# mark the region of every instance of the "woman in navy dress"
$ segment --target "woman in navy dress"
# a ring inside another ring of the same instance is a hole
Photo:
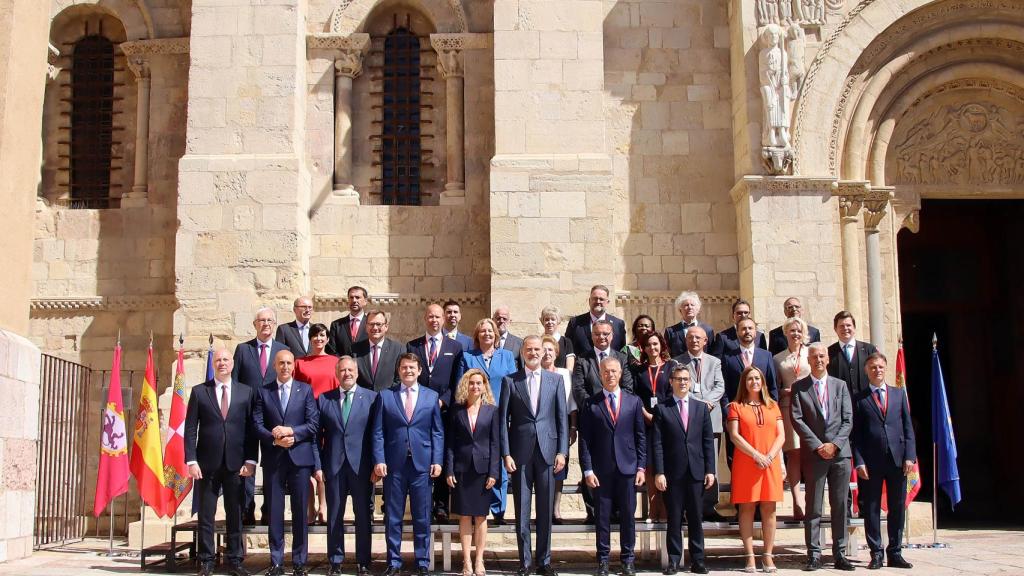
[[[656,331],[651,331],[643,335],[639,343],[641,349],[640,364],[632,368],[635,394],[640,398],[643,408],[643,414],[647,428],[648,454],[653,454],[653,415],[657,404],[663,399],[672,398],[672,389],[669,376],[677,362],[669,357],[669,349],[667,341],[662,334]],[[648,485],[649,517],[653,522],[666,522],[666,510],[660,493],[651,481]]]
[[[463,576],[481,576],[486,574],[483,561],[487,535],[487,517],[492,503],[492,490],[500,474],[499,436],[500,432],[500,420],[486,373],[478,369],[470,369],[463,376],[458,385],[449,418],[449,426],[446,436],[446,459],[447,481],[452,490],[452,512],[460,516],[460,536],[463,554]],[[475,541],[476,545],[475,563],[471,555],[471,545]]]

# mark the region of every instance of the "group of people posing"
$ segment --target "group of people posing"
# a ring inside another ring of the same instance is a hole
[[[237,346],[233,355],[223,348],[213,352],[214,378],[191,390],[185,428],[186,459],[198,499],[200,575],[213,573],[214,524],[218,495],[224,494],[228,572],[244,576],[241,525],[255,522],[255,467],[262,463],[264,496],[261,521],[268,526],[272,564],[266,576],[284,575],[284,497],[291,501],[293,574],[306,575],[308,523],[327,524],[329,575],[341,574],[347,501],[352,500],[358,576],[370,576],[374,484],[382,482],[388,566],[382,576],[398,576],[404,513],[409,503],[417,574],[428,574],[431,523],[459,516],[464,576],[483,576],[488,522],[504,523],[508,492],[513,494],[520,575],[556,576],[550,552],[552,524],[562,523],[559,499],[567,473],[570,445],[577,443],[587,521],[595,524],[598,576],[609,576],[611,525],[619,524],[621,574],[633,576],[637,493],[646,491],[652,521],[667,523],[668,576],[680,570],[685,512],[690,572],[706,574],[703,521],[723,519],[716,510],[719,487],[716,470],[722,433],[731,473],[731,503],[736,506],[748,573],[758,570],[753,544],[755,514],[759,512],[763,537],[762,570],[772,573],[776,511],[788,475],[796,518],[804,519],[809,571],[822,567],[820,528],[825,484],[829,485],[834,567],[855,569],[844,555],[852,457],[871,556],[869,567],[912,567],[900,555],[907,473],[917,459],[905,390],[885,384],[887,359],[870,344],[855,339],[856,320],[846,311],[833,318],[838,342],[825,347],[818,330],[801,319],[802,305],[795,297],[784,302],[786,321],[767,335],[759,330],[746,300],[732,304],[733,325],[719,333],[698,319],[701,303],[698,294],[684,291],[675,302],[682,321],[660,332],[647,314],[634,319],[629,342],[624,321],[606,312],[610,291],[601,285],[591,288],[587,312],[570,318],[563,335],[558,308],[545,307],[539,317],[543,333],[522,338],[509,333],[511,317],[506,307],[477,322],[471,336],[460,332],[461,308],[454,300],[425,307],[423,335],[403,345],[388,336],[389,316],[370,306],[365,288],[348,290],[349,314],[327,325],[312,323],[313,301],[303,296],[294,302],[295,320],[278,326],[273,309],[259,308],[253,322],[257,337]],[[888,486],[888,547],[881,547],[880,519],[883,482]]]

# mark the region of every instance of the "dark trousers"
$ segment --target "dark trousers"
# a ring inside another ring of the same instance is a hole
[[[599,562],[607,562],[609,557],[611,517],[613,508],[619,509],[620,541],[620,561],[624,564],[634,562],[636,493],[635,484],[635,475],[623,475],[616,472],[597,476],[600,484],[594,491],[595,520],[596,532],[597,558]]]
[[[368,566],[371,562],[372,485],[368,475],[359,475],[345,462],[336,476],[325,479],[328,530],[327,537],[327,550],[329,564],[341,564],[345,559],[344,538],[344,519],[348,496],[352,498],[356,531],[356,556],[358,564]]]
[[[668,518],[667,535],[668,560],[670,565],[678,565],[682,558],[682,516],[685,509],[687,520],[688,549],[691,563],[704,563],[704,537],[701,504],[707,491],[703,490],[703,482],[693,480],[687,476],[682,479],[670,480],[668,488],[663,494]]]
[[[264,487],[265,497],[269,502],[269,540],[272,564],[279,566],[283,564],[284,531],[284,512],[286,485],[288,489],[292,518],[292,560],[293,566],[305,565],[307,560],[307,505],[312,467],[295,466],[287,457],[281,457],[274,468],[264,467]]]
[[[197,554],[200,563],[210,563],[214,562],[216,552],[214,538],[214,526],[219,493],[223,490],[225,515],[227,530],[227,547],[226,560],[231,565],[240,564],[244,557],[241,533],[242,512],[240,499],[242,479],[236,470],[230,470],[223,466],[217,471],[204,471],[204,478],[195,482],[194,497],[198,503],[199,540]]]
[[[704,515],[709,515],[715,513],[719,498],[719,483],[716,476],[716,481],[709,490],[702,490],[702,496],[703,501],[702,506]],[[721,434],[714,434],[714,443],[716,464],[721,442]]]
[[[900,552],[905,516],[906,478],[901,467],[889,465],[881,468],[868,468],[870,479],[866,480],[858,478],[858,493],[863,506],[861,513],[865,519],[865,530],[867,543],[872,555],[879,555],[883,551],[880,526],[882,489],[883,481],[886,485],[888,513],[887,519],[888,545],[883,549],[890,555]]]
[[[553,467],[544,463],[539,447],[535,447],[533,456],[524,462],[516,462],[517,468],[511,477],[511,485],[516,513],[516,530],[520,564],[523,567],[542,567],[551,564],[551,534],[554,494]],[[535,496],[536,524],[536,532],[537,538],[535,555],[531,555],[531,496]]]
[[[409,499],[414,531],[414,552],[418,568],[429,568],[430,560],[429,544],[431,520],[431,479],[428,471],[417,471],[409,455],[402,464],[394,467],[388,465],[388,475],[384,478],[385,514],[385,522],[388,560],[390,566],[398,568],[402,566],[401,552],[402,528],[406,499]]]

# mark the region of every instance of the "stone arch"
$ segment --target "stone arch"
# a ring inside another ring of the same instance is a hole
[[[74,14],[79,7],[94,7],[113,16],[119,20],[124,27],[127,40],[151,39],[156,37],[152,15],[144,0],[53,0],[52,4],[51,13],[56,15],[51,20],[51,31],[63,15]]]
[[[437,32],[468,32],[466,13],[461,0],[408,0],[430,18]],[[333,12],[329,21],[329,31],[333,34],[345,35],[362,31],[367,17],[377,5],[385,3],[389,0],[342,0]]]

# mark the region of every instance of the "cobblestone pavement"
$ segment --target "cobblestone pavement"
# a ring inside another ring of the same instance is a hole
[[[980,575],[997,574],[1024,575],[1024,532],[1005,530],[942,530],[939,536],[940,541],[949,544],[948,549],[914,548],[905,550],[904,556],[916,566],[912,571],[882,569],[871,574],[886,575],[924,574],[930,576],[961,574]],[[140,573],[137,553],[115,547],[115,551],[125,555],[113,558],[106,558],[107,544],[105,540],[90,539],[64,548],[39,551],[29,558],[0,565],[0,574],[36,576],[106,575],[124,573]],[[556,541],[556,569],[562,574],[591,574],[594,567],[592,549],[586,540],[578,539],[568,543]],[[743,564],[740,542],[735,538],[714,537],[707,540],[710,555],[708,564],[710,571],[738,573]],[[782,534],[776,552],[776,562],[780,569],[779,574],[799,574],[805,557],[799,530],[789,530]],[[495,575],[513,573],[517,567],[514,548],[501,541],[501,549],[489,553],[488,573]],[[263,572],[269,564],[269,555],[264,550],[252,552],[245,564],[255,575]],[[642,574],[660,574],[657,558],[638,560],[638,568]],[[324,554],[312,554],[310,564],[313,574],[325,574],[327,567]],[[868,553],[862,548],[854,559],[859,571],[866,568]],[[383,570],[383,551],[375,538],[375,569]],[[453,570],[461,569],[456,545]],[[194,573],[192,566],[180,566],[179,573]],[[345,564],[346,574],[351,574],[355,566]],[[930,538],[916,538],[917,542],[928,542]],[[822,570],[824,574],[840,573],[832,570]],[[405,542],[405,548],[411,551],[411,543]],[[322,551],[322,543],[313,547]]]

